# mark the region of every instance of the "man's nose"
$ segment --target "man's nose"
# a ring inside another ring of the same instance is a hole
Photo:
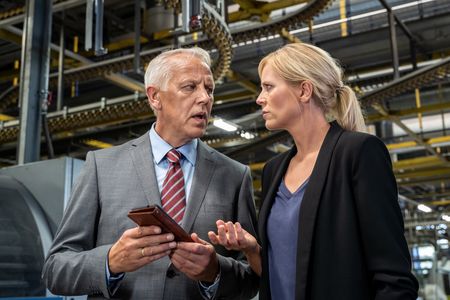
[[[208,92],[208,90],[204,88],[200,88],[202,89],[199,89],[199,94],[198,99],[200,102],[204,102],[206,103],[212,100],[212,93]]]

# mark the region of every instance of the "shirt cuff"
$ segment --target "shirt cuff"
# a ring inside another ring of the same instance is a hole
[[[106,280],[109,293],[112,295],[114,294],[118,287],[118,283],[124,278],[125,274],[126,273],[121,273],[112,275],[109,269],[109,263],[108,258],[107,256],[105,268],[106,272],[105,271],[106,276]]]
[[[199,285],[202,295],[208,299],[212,299],[216,292],[218,288],[220,279],[220,270],[217,276],[216,275],[215,281],[211,284],[209,285],[203,282],[199,281]]]

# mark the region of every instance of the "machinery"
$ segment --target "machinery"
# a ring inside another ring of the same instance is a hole
[[[0,297],[50,296],[41,279],[41,273],[45,256],[49,249],[53,238],[68,202],[72,185],[82,166],[83,161],[66,157],[58,159],[43,161],[8,168],[0,169]]]

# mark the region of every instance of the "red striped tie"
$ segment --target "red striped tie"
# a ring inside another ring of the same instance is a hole
[[[163,209],[179,224],[182,220],[184,215],[186,204],[183,172],[182,171],[179,161],[182,155],[175,149],[171,149],[166,155],[170,165],[163,183],[161,194],[161,198]]]

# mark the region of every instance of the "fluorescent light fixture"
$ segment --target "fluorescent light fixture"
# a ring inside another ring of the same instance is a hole
[[[234,124],[230,122],[224,120],[220,118],[216,118],[215,120],[214,118],[213,125],[215,126],[226,131],[232,132],[237,130],[237,125]]]
[[[429,213],[433,210],[431,208],[423,204],[420,204],[416,207],[421,211],[422,211],[426,213]]]
[[[356,20],[386,13],[387,9],[381,9],[373,11],[357,15],[347,18],[340,19],[327,22],[315,25],[311,28],[316,29],[317,29],[329,26],[335,25],[349,21],[353,21]],[[409,3],[396,6],[392,7],[392,10],[400,10],[405,8],[422,4],[435,1],[436,0],[420,0],[418,1],[414,1]],[[308,26],[303,28],[290,31],[290,34],[294,34],[303,32],[307,32],[309,30]]]
[[[439,239],[436,241],[438,245],[448,244],[450,242],[446,239]]]
[[[350,18],[345,18],[334,20],[328,22],[317,24],[312,26],[313,30],[326,27],[340,24],[348,21],[352,21],[356,20],[370,17],[378,15],[384,14],[388,11],[384,8],[373,11],[349,17]],[[423,4],[436,1],[437,0],[419,0],[417,1],[413,1],[409,3],[399,5],[391,8],[394,11],[398,11],[409,7]],[[233,48],[248,45],[259,41],[263,41],[263,38],[257,39],[252,41],[242,42],[233,45]],[[305,32],[309,32],[309,26],[289,31],[289,33],[293,35],[298,33]],[[266,37],[265,36],[265,40],[268,40],[281,37],[277,34]]]
[[[450,216],[445,214],[444,213],[441,217],[444,221],[449,222],[450,222]]]

